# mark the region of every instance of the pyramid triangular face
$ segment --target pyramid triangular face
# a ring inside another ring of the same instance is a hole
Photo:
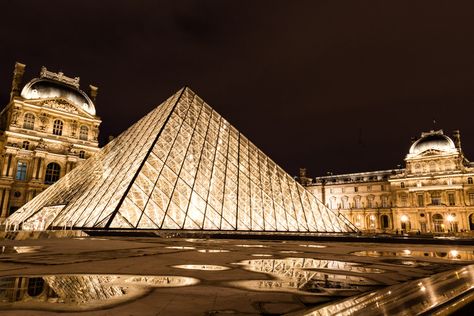
[[[126,229],[177,229],[204,230],[346,232],[355,230],[354,226],[340,214],[336,214],[327,208],[188,88],[184,88],[160,105],[106,146],[98,153],[28,203],[9,218],[10,223],[23,223],[23,229],[40,229],[64,227]]]

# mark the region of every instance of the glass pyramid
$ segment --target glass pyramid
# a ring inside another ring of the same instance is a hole
[[[9,217],[8,223],[32,230],[59,229],[64,227],[104,229],[168,229],[289,232],[349,232],[357,230],[346,218],[328,209],[192,91],[188,88],[183,88],[128,129],[83,164],[72,171]]]

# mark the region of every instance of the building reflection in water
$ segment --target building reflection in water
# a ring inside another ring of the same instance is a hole
[[[199,282],[196,278],[173,276],[141,276],[119,275],[53,275],[55,276],[25,277],[8,277],[0,278],[0,303],[15,303],[18,307],[23,306],[33,307],[38,306],[55,309],[80,306],[84,308],[94,308],[121,302],[146,294],[153,288],[160,287],[177,287],[197,284]]]
[[[452,249],[448,251],[436,251],[438,252],[430,251],[426,251],[412,250],[406,249],[402,251],[362,251],[352,252],[351,254],[359,256],[380,257],[393,257],[391,256],[400,257],[427,257],[443,259],[448,260],[460,260],[469,261],[474,260],[474,251],[467,251]]]
[[[437,309],[437,314],[442,315],[450,314],[458,298],[472,290],[474,287],[474,265],[470,265],[461,268],[441,273],[425,278],[391,286],[387,288],[344,300],[337,303],[313,309],[303,314],[309,316],[336,315],[390,315],[401,314],[408,315],[431,314],[432,309]]]
[[[372,289],[379,284],[374,281],[362,276],[351,274],[381,273],[385,271],[379,269],[364,267],[356,263],[339,261],[308,258],[287,258],[283,259],[266,259],[246,260],[239,263],[247,270],[272,275],[276,280],[257,280],[230,282],[235,286],[259,290],[293,291],[317,294],[349,296]],[[330,271],[338,271],[333,273]],[[349,272],[346,276],[345,272]]]

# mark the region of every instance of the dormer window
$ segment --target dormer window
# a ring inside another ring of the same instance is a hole
[[[24,117],[23,127],[24,129],[28,129],[32,130],[34,129],[35,117],[34,115],[30,113],[26,113]]]
[[[63,123],[61,120],[55,120],[53,124],[53,134],[56,135],[60,136],[62,135],[63,127],[64,124]]]

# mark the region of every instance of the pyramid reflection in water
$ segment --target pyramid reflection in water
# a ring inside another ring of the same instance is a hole
[[[32,200],[9,218],[9,223],[22,224],[23,229],[41,230],[68,227],[86,228],[224,230],[232,231],[349,232],[355,230],[354,226],[344,217],[329,210],[193,92],[188,88],[183,88],[136,123],[91,158]]]

